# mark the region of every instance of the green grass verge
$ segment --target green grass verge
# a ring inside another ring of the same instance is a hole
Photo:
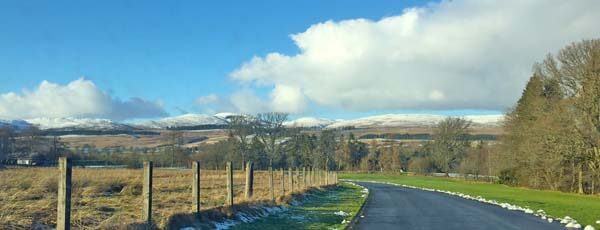
[[[301,205],[295,206],[289,206],[287,211],[264,218],[260,219],[255,222],[237,225],[231,229],[287,229],[344,229],[347,224],[341,224],[344,219],[349,221],[358,211],[366,198],[362,196],[362,188],[342,182],[339,186],[328,190],[313,192]],[[341,211],[350,214],[349,216],[340,216],[333,213]]]
[[[569,216],[574,218],[583,225],[592,225],[599,229],[600,225],[595,223],[600,217],[600,197],[596,196],[584,195],[551,191],[536,190],[524,188],[510,187],[505,185],[488,183],[467,181],[445,178],[391,174],[346,173],[348,174],[340,174],[340,179],[346,179],[370,181],[388,182],[426,188],[436,189],[462,193],[474,196],[481,196],[485,198],[517,205],[535,210],[542,209],[549,215],[560,217]]]

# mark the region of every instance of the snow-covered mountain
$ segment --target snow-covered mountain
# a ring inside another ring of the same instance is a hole
[[[464,116],[464,118],[471,121],[476,125],[483,125],[496,126],[500,126],[504,122],[505,116],[506,115],[467,115],[469,116]]]
[[[0,128],[5,128],[5,127],[13,129],[19,131],[27,129],[33,125],[24,120],[0,120]]]
[[[332,129],[347,127],[362,128],[372,128],[395,127],[410,127],[429,126],[433,126],[447,117],[443,115],[419,114],[388,114],[384,115],[373,116],[350,120],[338,121],[325,127]],[[471,115],[462,117],[472,121],[474,125],[489,125],[493,126],[500,125],[504,117],[503,115]]]
[[[203,114],[185,114],[185,115],[163,118],[159,120],[151,121],[146,121],[138,124],[138,126],[149,128],[158,129],[181,127],[206,126],[204,125],[226,125],[226,121],[222,118],[215,116],[211,116]]]
[[[31,124],[38,126],[42,130],[54,129],[71,130],[95,130],[99,131],[104,130],[127,130],[132,128],[131,126],[124,124],[118,123],[108,119],[81,118],[36,118],[32,119],[27,119],[26,121]]]
[[[302,117],[304,118],[299,118],[295,120],[285,122],[284,125],[285,127],[304,128],[322,128],[332,124],[336,122],[335,121],[327,119],[311,117]]]
[[[39,118],[23,120],[0,120],[0,127],[10,127],[16,130],[23,130],[34,125],[43,130],[55,130],[68,131],[72,130],[103,131],[117,131],[143,129],[186,128],[184,127],[197,128],[200,126],[207,126],[205,128],[217,128],[227,125],[227,121],[233,116],[237,116],[240,114],[230,113],[221,113],[216,115],[194,114],[187,114],[178,116],[140,122],[129,124],[120,123],[106,119],[74,118]],[[447,117],[442,115],[420,114],[388,114],[348,120],[334,120],[311,117],[305,117],[283,123],[287,127],[314,128],[321,128],[334,129],[347,127],[364,128],[405,127],[433,126]],[[470,115],[462,117],[472,121],[474,126],[500,126],[504,118],[504,115]]]

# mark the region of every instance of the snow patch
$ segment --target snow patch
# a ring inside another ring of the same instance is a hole
[[[339,210],[341,211],[335,212],[334,213],[335,215],[342,216],[349,216],[350,214],[346,212]]]
[[[228,229],[236,225],[243,223],[250,223],[262,218],[275,214],[287,211],[288,209],[284,206],[254,206],[250,210],[237,212],[234,219],[225,219],[221,221],[216,222],[212,222],[216,229],[221,230]]]
[[[287,127],[302,128],[322,128],[332,124],[336,122],[335,121],[327,119],[311,117],[302,117],[304,118],[299,118],[295,120],[284,122],[283,126]]]
[[[226,121],[220,118],[215,116],[211,116],[203,114],[184,114],[184,115],[172,117],[169,117],[154,121],[153,120],[140,123],[138,124],[144,127],[157,129],[161,129],[173,127],[199,126],[204,125],[226,125]]]
[[[372,116],[351,120],[339,121],[327,126],[326,128],[334,129],[346,127],[365,128],[396,127],[405,127],[428,126],[434,126],[439,122],[447,118],[449,116],[426,114],[387,114],[385,115]],[[493,126],[500,125],[504,119],[504,115],[469,115],[462,118],[472,121],[476,125],[489,125]]]

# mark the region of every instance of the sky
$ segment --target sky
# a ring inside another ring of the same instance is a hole
[[[349,118],[388,113],[428,113],[450,115],[501,114],[514,105],[531,73],[531,65],[572,42],[600,37],[600,2],[593,0],[561,1],[556,0],[504,1],[461,0],[447,1],[368,1],[348,0],[326,1],[116,1],[0,1],[0,119],[26,119],[38,117],[82,117],[124,120],[164,117],[190,113],[242,112],[249,113],[276,111],[289,113],[294,117],[309,116],[331,118]]]

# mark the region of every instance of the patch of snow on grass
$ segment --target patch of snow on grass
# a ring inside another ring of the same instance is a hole
[[[341,211],[335,212],[334,213],[335,215],[342,216],[347,216],[351,215],[345,212],[340,210]]]
[[[241,211],[236,213],[234,219],[226,219],[219,222],[213,222],[214,227],[219,230],[223,230],[228,229],[238,224],[243,223],[250,223],[262,218],[275,214],[287,211],[289,209],[284,206],[257,206],[252,208],[250,212],[246,211]]]

